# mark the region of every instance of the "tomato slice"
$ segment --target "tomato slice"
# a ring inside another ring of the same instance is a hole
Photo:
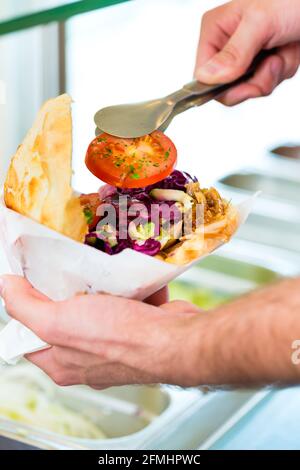
[[[87,151],[85,163],[88,169],[97,177],[103,181],[111,185],[124,188],[140,188],[157,182],[170,175],[174,168],[177,158],[177,151],[175,146],[171,140],[160,131],[156,131],[148,135],[137,138],[130,138],[128,139],[120,138],[103,133],[94,139],[89,146]]]

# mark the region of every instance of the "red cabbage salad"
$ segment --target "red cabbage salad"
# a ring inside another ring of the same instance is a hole
[[[171,175],[159,182],[143,188],[135,189],[122,189],[107,185],[100,188],[98,193],[82,196],[82,204],[84,208],[84,213],[89,224],[89,232],[86,236],[85,243],[97,249],[112,255],[119,253],[127,248],[152,256],[158,254],[161,250],[166,249],[178,241],[182,233],[182,216],[185,211],[191,211],[193,200],[187,192],[188,185],[199,184],[197,179],[186,173],[175,169]]]

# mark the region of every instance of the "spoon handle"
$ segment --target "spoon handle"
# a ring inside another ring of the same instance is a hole
[[[167,102],[173,105],[173,110],[169,116],[161,125],[158,129],[164,132],[168,127],[175,116],[193,107],[200,106],[222,95],[226,91],[240,83],[244,82],[253,75],[261,63],[268,57],[276,53],[276,49],[260,52],[256,57],[246,73],[236,81],[225,84],[220,84],[210,85],[204,84],[195,80],[185,85],[178,91],[166,97]]]
[[[220,84],[208,85],[195,80],[183,86],[182,91],[185,92],[185,96],[182,100],[187,100],[192,98],[192,103],[195,103],[194,99],[199,97],[207,98],[202,101],[199,101],[199,105],[200,105],[215,98],[226,91],[243,82],[250,78],[265,59],[276,53],[276,48],[271,50],[265,50],[259,53],[256,57],[246,73],[238,79],[232,82],[225,84]],[[195,107],[195,104],[191,105]]]

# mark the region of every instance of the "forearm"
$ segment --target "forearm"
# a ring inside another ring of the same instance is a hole
[[[201,318],[194,318],[191,326],[193,347],[196,352],[194,357],[195,383],[201,384],[224,385],[237,385],[242,384],[251,385],[269,383],[300,383],[300,365],[294,365],[291,357],[293,352],[292,344],[295,340],[300,339],[300,279],[286,280],[243,297],[208,314],[205,320]]]
[[[296,352],[291,348],[294,341],[300,339],[300,278],[283,281],[239,299],[209,313],[203,313],[190,303],[179,301],[166,303],[156,307],[132,300],[106,295],[88,295],[76,296],[64,302],[53,302],[38,292],[23,278],[16,276],[2,276],[0,280],[0,292],[10,316],[22,322],[52,347],[32,354],[28,358],[61,385],[87,384],[96,388],[129,384],[169,383],[183,386],[210,385],[224,386],[231,385],[250,385],[280,383],[300,383],[300,365],[293,364],[292,357]]]

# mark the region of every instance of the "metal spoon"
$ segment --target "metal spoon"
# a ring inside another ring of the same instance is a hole
[[[193,81],[185,85],[179,90],[165,97],[140,103],[117,105],[104,108],[97,112],[94,119],[97,126],[96,133],[105,132],[112,135],[125,138],[130,137],[138,137],[149,134],[156,130],[164,131],[176,115],[185,111],[193,107],[202,105],[219,96],[236,85],[251,77],[258,67],[266,57],[275,53],[274,49],[269,51],[263,51],[258,55],[245,75],[233,82],[227,84],[207,85],[197,81]]]

